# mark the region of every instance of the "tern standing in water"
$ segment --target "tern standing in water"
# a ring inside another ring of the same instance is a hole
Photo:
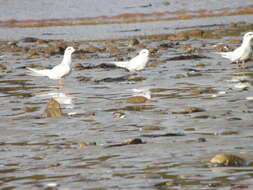
[[[133,58],[129,61],[114,62],[110,62],[113,64],[117,66],[118,67],[124,68],[131,72],[140,71],[138,70],[143,70],[145,67],[149,59],[149,50],[145,49],[142,49],[137,56]]]
[[[71,57],[72,53],[76,50],[72,47],[68,47],[65,49],[64,56],[62,62],[51,69],[46,69],[40,70],[27,67],[30,73],[29,74],[33,76],[46,76],[54,80],[59,80],[59,84],[62,85],[64,85],[64,77],[70,74],[71,70]]]
[[[236,62],[238,64],[241,62],[244,68],[244,62],[252,56],[252,49],[251,42],[253,38],[253,32],[247,32],[243,37],[243,41],[240,47],[231,52],[219,52],[219,53],[221,56],[230,60],[233,62]]]

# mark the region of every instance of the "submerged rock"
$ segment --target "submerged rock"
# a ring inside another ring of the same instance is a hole
[[[113,54],[120,54],[121,52],[118,48],[110,46],[106,47],[106,50],[104,50],[108,53]]]
[[[180,133],[166,133],[164,134],[145,134],[140,136],[145,137],[154,138],[161,137],[171,137],[182,136],[186,136],[184,134]]]
[[[82,142],[80,143],[79,144],[80,149],[81,148],[89,146],[96,146],[96,142]]]
[[[40,53],[38,49],[30,49],[27,51],[27,55],[30,57],[37,55],[39,55],[39,53]]]
[[[194,88],[190,89],[191,94],[193,95],[208,94],[213,94],[218,93],[218,91],[212,87],[208,87],[204,88]]]
[[[51,43],[46,47],[42,49],[43,52],[49,55],[63,54],[68,45],[64,42],[55,41]]]
[[[63,116],[62,112],[61,111],[60,105],[56,100],[52,98],[52,100],[51,98],[47,104],[46,108],[42,116],[47,118],[48,117],[58,117]]]
[[[192,53],[197,51],[197,48],[192,47],[192,45],[190,44],[183,44],[179,46],[181,47],[179,48],[183,49],[186,53]]]
[[[197,112],[201,112],[206,111],[204,109],[196,107],[187,107],[181,110],[174,111],[171,113],[176,114],[187,114]]]
[[[189,39],[189,37],[188,36],[178,35],[172,34],[168,36],[168,40],[173,41],[185,41]]]
[[[184,60],[199,59],[210,59],[209,57],[200,55],[191,54],[189,55],[183,55],[172,57],[165,60],[168,61],[175,61]]]
[[[135,46],[140,44],[139,40],[135,38],[131,40],[130,39],[129,44],[131,46]]]
[[[33,43],[38,41],[40,39],[32,37],[31,37],[27,37],[20,40],[25,43]]]
[[[130,139],[126,139],[122,144],[126,145],[133,144],[141,144],[144,142],[139,138],[134,138],[132,139],[131,137]]]
[[[81,51],[83,53],[98,53],[102,50],[101,49],[95,46],[91,45],[92,46],[89,46],[85,48],[78,50]]]
[[[122,77],[117,77],[113,78],[109,77],[103,79],[97,80],[94,81],[96,82],[118,82],[129,81],[133,81],[135,82],[144,80],[147,78],[140,76],[132,74],[134,75],[129,74],[131,75],[120,76]]]
[[[142,76],[136,75],[128,75],[127,77],[127,81],[141,81],[146,80],[146,78]]]
[[[85,67],[80,63],[78,63],[73,66],[75,69],[76,70],[83,70]]]
[[[146,131],[153,130],[161,130],[161,127],[157,126],[148,125],[144,126],[137,126],[141,129],[139,130],[148,130]]]
[[[205,32],[204,30],[196,29],[191,29],[193,30],[189,30],[178,32],[177,35],[180,36],[190,39],[188,38],[193,37],[199,38],[203,37],[203,36]]]
[[[232,48],[226,45],[222,44],[218,44],[214,46],[215,50],[219,52],[225,52],[233,50],[232,49]]]
[[[0,65],[0,70],[6,70],[7,68],[5,65],[1,64]]]
[[[91,79],[92,78],[83,76],[79,76],[75,78],[77,79],[77,80],[81,82],[87,82],[91,80]]]
[[[118,144],[114,144],[106,146],[106,148],[117,147],[126,146],[127,145],[138,144],[142,144],[146,143],[144,142],[139,138],[129,138],[131,139],[127,139],[122,143]]]
[[[224,153],[222,153],[215,155],[210,161],[211,165],[212,163],[213,165],[218,167],[223,166],[228,166],[237,167],[245,165],[246,161],[242,158],[236,155]]]
[[[132,96],[134,97],[130,97],[123,100],[122,101],[126,103],[139,104],[148,102],[152,102],[153,101],[143,96]]]
[[[197,139],[199,140],[198,141],[199,143],[206,142],[206,139],[202,137],[201,137]]]
[[[149,110],[154,109],[154,106],[152,105],[145,105],[141,104],[139,105],[133,105],[120,108],[116,108],[104,110],[108,112],[114,111],[112,112],[117,111],[138,111]]]
[[[193,77],[202,76],[202,73],[194,71],[191,71],[186,73],[188,77]]]
[[[186,75],[182,74],[176,74],[175,78],[178,79],[188,77]]]

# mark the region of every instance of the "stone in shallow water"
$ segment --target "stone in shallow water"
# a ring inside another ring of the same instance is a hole
[[[79,144],[80,149],[81,148],[89,146],[96,146],[96,142],[82,142],[80,143]]]
[[[126,139],[122,144],[128,145],[131,144],[142,144],[143,143],[141,139],[139,138],[134,138],[132,139],[131,137],[130,139]]]
[[[36,42],[40,39],[31,37],[27,37],[20,40],[23,42],[27,43],[31,43]]]
[[[77,80],[81,82],[86,82],[92,80],[90,79],[92,78],[83,76],[79,76],[75,78],[77,79]]]
[[[0,70],[6,70],[8,68],[4,65],[0,64]]]
[[[81,53],[97,53],[101,52],[101,49],[95,46],[91,45],[87,47],[80,50],[81,51],[83,52]]]
[[[230,166],[234,167],[237,166],[237,167],[245,165],[245,161],[246,162],[243,158],[240,158],[239,156],[231,154],[223,153],[222,153],[215,155],[210,161],[210,163],[214,165],[215,166]]]
[[[181,110],[174,111],[171,113],[176,114],[187,114],[197,112],[201,112],[206,111],[204,109],[196,107],[187,107]]]
[[[135,38],[131,40],[130,39],[129,44],[131,46],[135,46],[140,44],[139,40]]]
[[[201,142],[206,142],[206,139],[202,137],[200,137],[199,139],[198,137],[198,142],[203,143]]]
[[[61,111],[60,105],[56,100],[52,98],[52,100],[51,98],[47,104],[46,108],[42,116],[45,117],[58,117],[63,116],[63,115]]]
[[[149,102],[153,102],[151,100],[146,98],[147,97],[141,96],[132,96],[134,97],[130,97],[123,100],[123,102],[128,103],[137,104]]]
[[[120,50],[118,48],[110,46],[106,47],[106,50],[104,50],[108,53],[113,54],[120,54]]]
[[[27,51],[27,55],[30,57],[37,55],[39,55],[39,53],[40,53],[38,49],[30,49]]]

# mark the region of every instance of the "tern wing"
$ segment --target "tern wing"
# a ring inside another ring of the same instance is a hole
[[[218,52],[218,54],[225,58],[226,58],[230,59],[232,54],[231,53],[233,52]]]
[[[240,47],[234,50],[235,51],[227,52],[219,52],[219,53],[222,57],[232,60],[230,61],[235,62],[239,60],[240,60],[241,56],[242,57],[244,50],[241,45]]]
[[[127,61],[123,62],[110,62],[113,64],[117,66],[118,67],[127,68],[129,63],[130,62]]]
[[[41,70],[35,69],[28,67],[26,68],[29,70],[29,74],[33,76],[49,76],[49,75],[51,71],[52,70],[47,69]]]
[[[232,61],[232,62],[236,61],[238,56],[235,56],[237,55],[233,52],[218,52],[215,54],[218,54],[225,58],[226,58]]]

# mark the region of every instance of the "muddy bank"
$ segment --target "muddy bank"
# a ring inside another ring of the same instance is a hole
[[[102,53],[106,53],[116,57],[117,60],[123,60],[123,55],[130,51],[134,51],[141,48],[147,48],[149,43],[160,43],[155,47],[150,48],[151,56],[155,57],[155,53],[159,50],[164,50],[172,48],[178,48],[186,53],[203,52],[206,50],[214,47],[206,47],[204,43],[199,47],[193,47],[191,43],[192,39],[218,39],[230,36],[241,36],[242,33],[249,31],[253,31],[253,24],[243,22],[233,23],[226,25],[213,25],[209,27],[212,29],[190,29],[174,33],[140,36],[136,36],[129,39],[128,38],[124,38],[108,40],[100,40],[78,41],[67,42],[63,40],[58,40],[42,39],[31,37],[27,37],[19,40],[11,41],[0,41],[0,50],[3,52],[15,52],[14,54],[19,55],[19,52],[25,53],[29,58],[48,58],[49,56],[62,54],[67,46],[74,46],[78,48],[77,52],[75,53],[74,57],[81,59],[89,58],[95,54]],[[241,40],[232,41],[232,40],[227,43],[226,47],[219,44],[213,48],[216,51],[226,51],[233,48],[228,46],[236,44],[240,44]],[[169,58],[169,60],[174,60],[193,59],[202,58],[197,55],[194,57],[179,57]],[[83,69],[92,69],[87,66],[82,68]],[[119,48],[123,44],[124,44],[124,48]],[[82,67],[79,64],[79,70]],[[100,68],[104,67],[101,64]]]

